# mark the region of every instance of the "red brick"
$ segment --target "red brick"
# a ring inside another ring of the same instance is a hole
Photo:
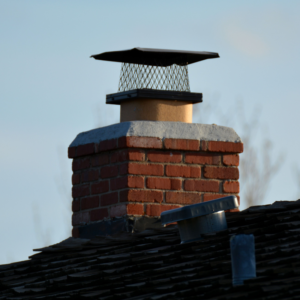
[[[93,170],[88,170],[83,172],[81,178],[83,183],[84,182],[88,182],[98,180],[99,176],[99,170],[95,169],[91,169]]]
[[[111,193],[105,194],[101,196],[101,206],[105,206],[113,204],[118,203],[118,192],[115,192]]]
[[[75,198],[87,196],[91,195],[90,194],[90,190],[89,185],[83,185],[79,186],[73,186],[72,189],[72,197]]]
[[[111,164],[118,162],[118,156],[119,154],[117,150],[116,152],[114,152],[110,153],[110,163],[113,163]]]
[[[222,179],[239,179],[239,172],[238,168],[222,167],[204,167],[204,176],[205,178]]]
[[[77,147],[69,147],[68,150],[68,158],[75,158],[76,157]]]
[[[160,138],[152,137],[144,137],[126,136],[128,137],[123,137],[119,138],[119,148],[138,148],[157,149],[161,149],[162,147],[162,141]]]
[[[204,140],[200,141],[200,149],[203,151],[207,151],[207,146],[208,142],[206,141],[202,141]]]
[[[182,156],[180,153],[168,151],[149,151],[147,154],[148,161],[153,162],[157,162],[174,163],[180,163],[182,160]]]
[[[147,178],[147,188],[152,189],[175,190],[181,190],[181,180],[177,179],[161,178],[157,178],[149,177],[151,178]]]
[[[74,227],[73,229],[72,227],[72,237],[75,238],[79,238],[80,237],[79,234],[79,228],[78,227]]]
[[[142,204],[127,204],[127,214],[130,215],[144,215],[144,205]]]
[[[218,199],[224,197],[228,196],[227,195],[221,194],[204,194],[203,197],[203,202],[209,201],[211,200]]]
[[[101,168],[101,178],[107,178],[114,177],[118,176],[118,166],[112,165],[114,166],[106,166]]]
[[[189,204],[194,204],[202,202],[200,193],[196,193],[178,192],[166,192],[166,203],[180,204],[184,205]]]
[[[110,216],[111,218],[125,216],[123,215],[127,215],[127,206],[126,204],[122,204],[120,205],[119,205],[111,207],[110,212]]]
[[[208,141],[207,144],[207,151],[214,152],[224,152],[235,153],[239,153],[243,152],[243,143],[226,142],[214,141]]]
[[[75,226],[77,225],[89,223],[90,219],[90,217],[89,212],[81,212],[77,213],[73,213],[72,218],[72,225]]]
[[[101,181],[91,185],[91,192],[92,196],[94,194],[99,194],[104,193],[109,191],[109,182],[107,181]]]
[[[227,166],[239,166],[239,155],[223,155],[223,164]]]
[[[74,174],[72,176],[72,185],[75,185],[80,184],[80,174],[78,173]]]
[[[73,200],[72,203],[72,211],[75,212],[80,211],[80,201],[78,200]]]
[[[102,151],[106,151],[116,149],[118,148],[117,139],[110,139],[112,140],[108,140],[102,141],[100,142],[98,148],[98,152]]]
[[[90,167],[90,159],[88,158],[77,158],[73,160],[72,165],[72,170],[75,171],[85,169]]]
[[[223,192],[226,193],[239,193],[240,189],[239,188],[239,182],[237,181],[225,181],[223,184]]]
[[[194,151],[199,150],[200,143],[199,140],[178,139],[171,139],[168,138],[164,139],[164,145],[166,149],[183,150],[189,150]]]
[[[142,204],[123,204],[119,205],[111,207],[110,213],[110,217],[118,217],[126,215],[144,215],[144,205]]]
[[[138,190],[127,190],[125,191],[121,191],[120,194],[120,201],[123,202],[156,202],[161,203],[163,200],[163,192],[161,191]]]
[[[80,145],[77,147],[77,156],[81,156],[90,155],[95,153],[95,144],[93,143],[88,143],[90,144]]]
[[[127,174],[146,175],[154,175],[161,176],[164,174],[164,170],[163,165],[149,164],[145,164],[127,163],[129,164],[124,164],[120,166],[120,175]]]
[[[206,180],[186,180],[184,183],[184,189],[187,191],[191,191],[210,192],[219,192],[219,183],[218,181]]]
[[[136,150],[131,150],[125,149],[127,150],[120,150],[118,153],[118,160],[119,162],[128,161],[144,161],[145,159],[145,155],[144,151]]]
[[[125,176],[123,177],[115,178],[110,180],[110,189],[112,190],[116,190],[130,187],[133,188],[143,188],[144,186],[144,179],[143,177],[133,176]]]
[[[201,168],[199,167],[181,166],[171,165],[167,165],[166,168],[166,175],[172,177],[182,177],[193,178],[197,178],[201,176]]]
[[[126,177],[128,178],[128,187],[133,188],[144,188],[144,179],[143,177],[135,176],[130,176]]]
[[[119,175],[124,175],[128,174],[128,163],[124,163],[126,164],[121,164],[119,167]]]
[[[99,196],[90,196],[92,197],[88,197],[81,199],[81,210],[83,210],[99,207]]]
[[[103,220],[103,219],[108,217],[108,212],[107,208],[100,208],[102,209],[97,209],[89,211],[90,215],[90,220],[93,221]]]
[[[110,190],[115,190],[122,189],[128,187],[128,181],[126,176],[125,176],[123,177],[122,177],[110,179]]]
[[[93,167],[100,166],[104,165],[109,163],[109,158],[108,154],[99,154],[101,155],[97,155],[93,156],[91,162],[92,160],[92,165]]]
[[[154,205],[148,204],[150,205],[146,205],[146,215],[149,216],[160,216],[162,212],[173,209],[179,208],[182,206],[176,205]]]
[[[185,161],[186,163],[195,164],[201,164],[216,165],[220,164],[221,160],[219,155],[214,154],[198,153],[186,153],[185,157]]]

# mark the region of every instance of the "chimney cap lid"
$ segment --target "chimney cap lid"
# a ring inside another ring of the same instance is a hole
[[[237,208],[239,207],[238,200],[236,196],[229,196],[221,198],[201,203],[190,205],[175,209],[166,211],[161,213],[161,222],[163,225],[175,222],[191,219],[197,217],[203,216],[225,210]]]
[[[100,60],[137,64],[149,65],[158,66],[169,66],[175,64],[182,66],[190,64],[207,59],[218,58],[219,54],[214,52],[194,51],[172,50],[163,49],[143,48],[136,47],[128,50],[106,52],[90,56],[99,61]]]

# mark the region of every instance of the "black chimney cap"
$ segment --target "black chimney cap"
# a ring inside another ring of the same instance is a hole
[[[119,62],[135,64],[151,65],[156,66],[169,66],[175,64],[182,66],[190,64],[207,59],[216,58],[220,57],[218,53],[210,52],[189,51],[173,50],[160,49],[142,48],[137,47],[129,50],[118,51],[106,52],[100,54],[92,55],[93,58],[100,60]]]

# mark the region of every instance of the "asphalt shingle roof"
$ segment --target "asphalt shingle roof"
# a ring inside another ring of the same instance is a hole
[[[181,245],[177,227],[173,225],[159,229],[151,229],[138,233],[123,233],[113,237],[98,237],[91,240],[70,238],[58,244],[46,248],[38,249],[39,253],[32,256],[29,260],[0,266],[0,299],[44,299],[156,299],[259,299],[300,299],[300,201],[278,201],[272,205],[251,207],[245,211],[226,214],[228,226],[227,230],[203,236],[202,240]],[[229,244],[230,236],[241,233],[255,235],[257,278],[247,280],[243,286],[232,287],[231,261]]]

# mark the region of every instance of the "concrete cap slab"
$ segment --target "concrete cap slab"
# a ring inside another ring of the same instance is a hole
[[[103,127],[80,133],[77,136],[71,144],[70,147],[74,147],[91,143],[98,143],[102,141],[113,139],[125,136],[152,137],[156,137],[162,139],[166,138],[181,139],[192,139],[197,140],[218,141],[240,143],[241,139],[233,129],[229,127],[215,125],[191,123],[173,122],[151,121],[131,121],[129,122],[123,122]]]

